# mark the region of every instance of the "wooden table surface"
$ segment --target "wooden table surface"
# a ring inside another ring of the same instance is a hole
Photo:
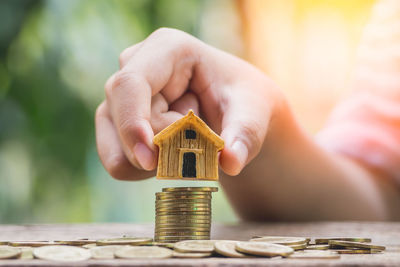
[[[323,260],[289,259],[278,259],[258,258],[238,259],[217,257],[200,259],[179,259],[173,258],[169,259],[129,260],[118,259],[112,260],[90,260],[82,262],[73,263],[72,266],[136,266],[140,265],[189,266],[198,265],[207,266],[258,265],[281,266],[349,266],[400,266],[400,222],[312,222],[308,223],[272,223],[254,224],[250,223],[228,224],[213,224],[212,231],[212,239],[248,240],[254,235],[272,235],[318,237],[368,237],[372,238],[373,243],[385,245],[387,249],[383,254],[361,255],[342,255],[341,259]],[[81,238],[87,238],[94,239],[119,237],[123,235],[136,236],[153,236],[154,224],[52,224],[50,225],[0,225],[0,241],[35,240],[65,240]],[[0,266],[62,266],[71,264],[38,260],[0,260]]]

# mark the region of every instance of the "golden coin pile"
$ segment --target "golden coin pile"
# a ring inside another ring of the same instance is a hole
[[[213,187],[176,187],[172,188],[163,188],[162,192],[156,192],[155,211],[155,233],[154,240],[157,242],[170,243],[185,240],[206,240],[210,239],[211,218],[211,206],[212,192],[217,192],[219,188]]]

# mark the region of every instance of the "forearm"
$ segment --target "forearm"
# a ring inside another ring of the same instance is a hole
[[[289,109],[283,107],[272,121],[266,140],[259,155],[236,177],[223,175],[220,180],[224,189],[235,209],[242,218],[249,220],[340,220],[344,219],[365,220],[382,220],[389,219],[391,215],[391,208],[389,207],[386,189],[381,178],[351,160],[336,154],[329,153],[318,146],[298,127]]]

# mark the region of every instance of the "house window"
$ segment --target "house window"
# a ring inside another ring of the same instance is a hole
[[[185,130],[185,138],[188,139],[196,139],[196,132],[193,130]]]

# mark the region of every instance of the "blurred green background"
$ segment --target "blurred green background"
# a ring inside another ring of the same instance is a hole
[[[136,182],[123,182],[112,179],[104,170],[98,158],[95,145],[94,122],[94,113],[97,106],[104,98],[103,86],[108,77],[118,69],[118,56],[123,49],[142,40],[158,27],[172,27],[186,31],[211,44],[233,53],[240,54],[240,41],[236,38],[237,12],[233,1],[171,0],[50,0],[46,1],[2,0],[0,6],[0,223],[109,222],[152,222],[154,218],[154,193],[167,186],[203,185],[216,183],[147,180]],[[215,221],[231,222],[237,220],[221,189],[214,195],[213,214]]]

